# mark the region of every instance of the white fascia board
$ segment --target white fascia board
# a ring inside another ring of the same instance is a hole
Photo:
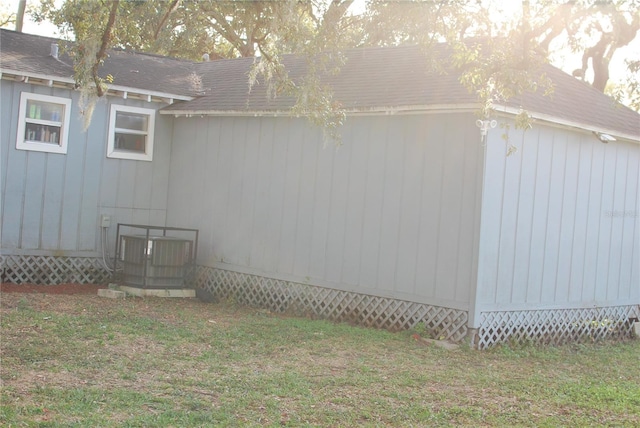
[[[191,100],[195,97],[154,91],[151,91],[135,88],[117,85],[108,85],[107,95],[115,95],[108,92],[116,91],[121,93],[126,92],[130,95],[137,95],[147,97],[149,96],[157,98],[169,99],[187,101]],[[53,84],[60,83],[66,86],[75,86],[75,80],[71,78],[35,73],[0,68],[0,74],[5,78],[8,76],[16,76],[27,77],[30,79],[42,80],[42,84],[47,85],[50,80]]]
[[[160,92],[155,91],[151,91],[128,87],[110,84],[108,87],[108,91],[128,92],[130,94],[135,94],[160,98],[172,99],[176,100],[187,101],[194,99],[193,97],[182,95]]]
[[[367,109],[348,109],[344,111],[350,115],[362,116],[397,115],[432,113],[476,112],[480,105],[477,103],[469,103],[465,104],[445,104],[423,105],[398,106],[380,107],[375,107]]]
[[[404,115],[409,114],[477,112],[480,107],[479,103],[461,104],[418,105],[412,106],[376,107],[365,109],[344,109],[346,115],[357,116]],[[194,117],[213,116],[226,117],[230,116],[243,117],[268,117],[293,116],[290,110],[256,111],[236,110],[185,110],[165,108],[160,110],[160,114],[167,115]],[[586,131],[609,134],[621,139],[628,140],[633,142],[640,143],[640,136],[636,135],[623,133],[610,129],[577,122],[542,113],[526,111],[532,118],[567,128],[578,129]],[[521,113],[522,109],[503,105],[494,105],[493,109],[497,114],[514,115]]]
[[[636,135],[624,133],[611,129],[592,125],[585,123],[577,122],[542,113],[532,111],[524,109],[525,110],[533,119],[555,124],[563,127],[613,135],[617,138],[632,141],[630,142],[640,143],[640,135]],[[509,106],[499,105],[494,105],[493,108],[498,114],[502,113],[510,115],[516,115],[522,112],[523,109]]]
[[[207,116],[218,117],[269,117],[292,116],[290,111],[277,110],[271,111],[244,111],[227,110],[223,111],[209,110],[173,110],[166,108],[159,110],[159,113],[163,115],[172,115],[178,117],[203,117]]]
[[[476,103],[472,104],[452,104],[412,106],[378,107],[355,109],[345,109],[344,111],[347,115],[360,116],[402,115],[407,114],[436,113],[465,112],[474,112],[479,108],[479,104]],[[270,117],[283,116],[287,116],[304,117],[302,116],[292,115],[291,110],[277,110],[267,111],[255,110],[251,111],[243,110],[185,110],[165,108],[159,112],[164,115],[187,116],[227,116],[258,117],[265,116]]]
[[[61,83],[65,85],[75,85],[74,79],[70,77],[69,78],[29,72],[13,70],[2,68],[0,68],[0,72],[3,78],[7,77],[6,75],[10,76],[23,77],[27,77],[30,79],[36,79],[45,82],[51,81],[55,83]]]

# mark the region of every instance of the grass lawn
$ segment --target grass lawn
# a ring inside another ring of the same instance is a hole
[[[92,295],[58,295],[3,293],[1,301],[1,396],[0,425],[7,426],[370,426],[640,426],[640,341],[546,348],[522,347],[478,351],[462,348],[450,351],[414,340],[412,332],[392,333],[323,321],[295,318],[228,304],[207,304],[187,299],[105,299]]]

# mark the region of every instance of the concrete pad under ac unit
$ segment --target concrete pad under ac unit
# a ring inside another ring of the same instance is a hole
[[[196,295],[194,289],[145,289],[120,285],[119,290],[131,295],[139,297],[164,297],[187,298],[194,298]]]
[[[124,298],[126,297],[126,293],[122,291],[120,291],[113,289],[107,288],[109,289],[99,289],[98,291],[98,295],[99,297],[103,297],[115,299],[120,298]]]

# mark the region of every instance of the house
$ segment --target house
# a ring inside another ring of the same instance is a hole
[[[347,114],[341,148],[323,147],[322,131],[289,114],[291,98],[267,99],[263,84],[249,91],[246,78],[252,59],[222,60],[198,63],[113,50],[103,69],[115,77],[107,96],[97,104],[90,127],[84,132],[69,58],[51,56],[52,39],[1,30],[1,96],[2,258],[3,282],[99,282],[108,278],[101,261],[101,215],[111,215],[112,222],[195,228],[200,230],[197,285],[217,295],[254,305],[390,329],[412,328],[420,323],[435,337],[456,341],[469,340],[480,349],[508,340],[558,343],[570,340],[632,334],[633,321],[640,318],[640,115],[551,66],[546,72],[555,84],[554,95],[528,94],[514,103],[495,106],[496,117],[517,151],[508,157],[502,128],[487,128],[485,137],[476,124],[477,101],[450,75],[427,74],[419,48],[409,47],[351,50],[340,74],[329,79]],[[514,129],[513,118],[523,105],[536,120],[527,132]],[[107,243],[113,255],[115,232],[112,226]],[[291,57],[292,74],[304,66]]]

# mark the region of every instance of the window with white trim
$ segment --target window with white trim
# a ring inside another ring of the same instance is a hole
[[[155,110],[150,109],[111,104],[107,150],[107,157],[111,158],[152,161],[153,151],[153,134],[155,119]]]
[[[71,100],[72,99],[22,92],[20,102],[16,149],[63,154],[67,154],[67,149]]]

